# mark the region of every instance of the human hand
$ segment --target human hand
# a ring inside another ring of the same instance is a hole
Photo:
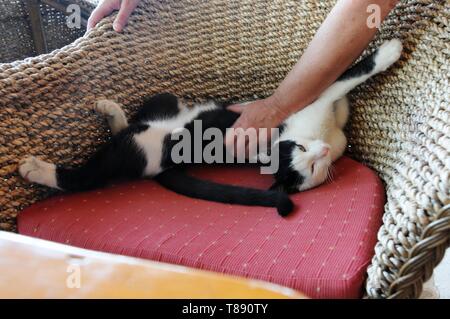
[[[101,1],[88,19],[87,30],[88,31],[95,27],[99,21],[110,14],[114,11],[119,10],[119,12],[113,24],[113,29],[117,32],[121,32],[127,23],[129,17],[141,0],[101,0]]]
[[[274,97],[268,97],[270,98],[255,101],[245,105],[238,104],[229,106],[228,109],[241,114],[233,126],[234,131],[231,130],[226,133],[225,144],[228,151],[232,152],[234,150],[234,155],[244,154],[249,158],[255,155],[256,148],[260,138],[262,142],[268,143],[271,138],[271,129],[276,128],[287,118],[289,114],[278,107]],[[251,128],[256,129],[257,140],[250,143],[248,138],[245,138],[245,130]],[[260,135],[265,132],[258,130],[264,128],[268,129],[266,135]]]

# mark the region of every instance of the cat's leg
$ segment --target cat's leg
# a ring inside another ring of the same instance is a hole
[[[349,114],[349,102],[347,97],[345,97],[335,102],[334,103],[334,113],[335,117],[336,125],[338,128],[343,129],[345,126],[348,120]]]
[[[389,41],[385,41],[377,50],[374,58],[375,60],[375,64],[374,69],[371,73],[371,76],[381,72],[385,71],[399,59],[401,55],[403,49],[403,45],[399,39],[394,39]]]
[[[144,100],[143,104],[131,121],[134,122],[142,122],[149,121],[172,118],[179,114],[181,109],[185,108],[184,104],[174,95],[169,93],[161,93],[163,94],[158,94],[145,99]]]
[[[55,165],[41,160],[31,155],[19,163],[19,173],[25,180],[43,185],[53,188],[59,188],[58,185],[56,175],[56,167]]]
[[[29,181],[50,187],[68,191],[81,191],[93,189],[104,185],[109,181],[119,178],[125,178],[130,179],[142,177],[145,168],[147,164],[146,158],[142,151],[134,141],[133,134],[146,129],[149,127],[131,127],[132,132],[125,131],[115,136],[105,145],[83,164],[77,167],[72,168],[60,167],[33,157],[29,157],[20,163],[19,168],[19,172],[22,177]]]
[[[120,106],[120,105],[113,101],[104,99],[106,100],[100,100],[96,102],[94,106],[94,110],[99,113],[104,114],[106,117],[112,133],[114,135],[127,127],[128,127],[128,122],[124,112]]]
[[[354,88],[376,74],[384,71],[397,61],[400,58],[402,50],[402,43],[397,38],[383,43],[374,53],[363,59],[345,72],[343,75],[320,96],[319,100],[335,101],[343,97]]]

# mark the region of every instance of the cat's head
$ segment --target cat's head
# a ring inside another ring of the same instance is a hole
[[[326,181],[330,167],[332,163],[330,152],[330,146],[321,140],[313,140],[303,139],[294,141],[290,140],[285,140],[277,142],[279,151],[279,169],[274,175],[276,181],[270,189],[277,189],[289,193],[293,193],[311,188],[319,185]]]

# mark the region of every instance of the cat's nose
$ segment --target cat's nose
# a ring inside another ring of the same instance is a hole
[[[324,157],[328,155],[330,151],[330,147],[326,146],[324,146],[320,154],[321,154],[321,157]]]

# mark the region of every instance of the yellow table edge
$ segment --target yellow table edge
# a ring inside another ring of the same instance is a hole
[[[0,231],[0,298],[188,298],[192,299],[201,298],[258,298],[262,299],[281,298],[306,298],[303,294],[291,289],[267,282],[242,278],[175,265],[94,251],[11,233]]]

